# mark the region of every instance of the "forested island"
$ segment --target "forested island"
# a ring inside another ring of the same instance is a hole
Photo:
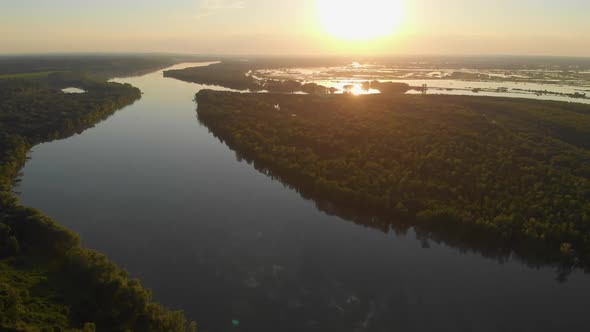
[[[152,301],[151,292],[143,287],[138,280],[130,279],[126,273],[101,254],[81,247],[78,235],[66,229],[37,210],[20,205],[11,188],[27,158],[27,153],[34,145],[70,136],[79,133],[110,116],[116,111],[141,98],[141,90],[127,84],[110,83],[96,76],[76,72],[59,70],[61,61],[38,68],[30,68],[25,72],[45,71],[40,75],[11,74],[0,80],[0,331],[186,331],[186,321],[182,312],[173,312]],[[148,61],[148,65],[140,65],[125,69],[124,72],[134,72],[160,66],[164,63]],[[87,92],[78,94],[66,94],[60,90],[65,87],[78,87]],[[192,322],[188,330],[196,330],[196,325]],[[94,63],[97,68],[103,65]]]
[[[168,70],[164,72],[164,76],[188,82],[202,84],[222,86],[228,88],[236,90],[263,91],[262,90],[275,93],[291,93],[300,91],[312,94],[321,94],[334,93],[336,89],[330,89],[314,83],[303,83],[293,80],[258,79],[252,75],[252,71],[264,69],[290,68],[303,66],[308,67],[334,65],[346,63],[342,58],[311,58],[307,59],[271,58],[254,58],[247,61],[241,61],[233,59],[225,59],[219,63],[203,67],[196,67],[177,70]]]
[[[346,215],[357,222],[387,231],[415,227],[418,233],[464,248],[476,250],[495,257],[507,256],[515,253],[533,265],[556,264],[567,269],[572,267],[589,268],[590,246],[590,106],[572,103],[485,97],[385,94],[365,96],[329,95],[244,94],[203,90],[196,95],[199,119],[211,132],[259,170],[279,179],[298,190],[303,196],[314,199],[326,211]]]
[[[214,85],[236,90],[255,92],[263,91],[273,93],[293,93],[300,92],[312,95],[323,95],[336,93],[338,89],[321,85],[311,82],[302,82],[298,80],[286,79],[288,80],[260,78],[253,75],[253,71],[263,69],[269,69],[297,67],[298,62],[262,60],[251,61],[235,61],[226,60],[209,66],[188,68],[177,70],[168,70],[164,72],[164,76],[187,82],[210,85]],[[362,82],[362,88],[367,91],[373,89],[385,94],[394,94],[405,93],[411,90],[424,91],[428,88],[421,86],[411,86],[407,83],[387,82],[381,82],[376,80]],[[311,62],[307,65],[338,64],[337,60],[324,60],[324,62]],[[348,93],[355,85],[345,85],[343,93]]]

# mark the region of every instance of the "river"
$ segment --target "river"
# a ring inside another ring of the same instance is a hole
[[[551,267],[533,268],[509,256],[501,262],[476,253],[420,238],[411,230],[404,234],[387,233],[355,224],[320,211],[314,202],[303,199],[297,192],[257,171],[216,139],[198,122],[193,99],[196,91],[208,87],[165,78],[159,71],[143,76],[116,80],[134,85],[144,92],[142,99],[80,135],[34,147],[19,188],[23,204],[37,208],[80,235],[84,246],[101,251],[153,290],[155,300],[171,308],[184,310],[188,318],[197,320],[201,330],[224,331],[586,331],[590,318],[590,276],[574,271],[565,283],[556,281],[556,269]]]

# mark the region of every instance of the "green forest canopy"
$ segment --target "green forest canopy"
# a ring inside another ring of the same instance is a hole
[[[0,79],[0,330],[7,331],[185,331],[185,319],[182,312],[172,312],[153,302],[150,291],[142,287],[139,281],[130,279],[127,274],[101,254],[81,247],[78,236],[36,210],[19,205],[17,199],[11,191],[14,180],[25,161],[28,150],[36,144],[76,134],[113,114],[117,110],[141,98],[140,90],[127,84],[109,83],[82,75],[67,73],[55,73],[41,79]],[[87,90],[82,94],[65,94],[60,89],[65,86],[74,86]]]
[[[140,54],[123,54],[119,55],[95,54],[57,54],[53,55],[0,55],[0,79],[7,78],[37,78],[53,72],[85,73],[97,78],[106,79],[110,78],[143,74],[168,67],[181,62],[190,62],[213,61],[219,59],[211,56],[198,56],[167,54],[158,55]]]
[[[435,231],[454,230],[450,237],[481,237],[530,251],[539,257],[541,249],[553,260],[563,260],[587,267],[590,250],[590,112],[590,106],[570,103],[484,97],[388,95],[355,96],[345,95],[321,96],[265,94],[243,94],[203,90],[196,95],[199,120],[241,156],[254,163],[257,168],[269,172],[316,200],[327,200],[355,210],[358,214],[383,216],[380,221],[372,221],[372,226],[386,229],[402,220],[412,220],[411,224]]]

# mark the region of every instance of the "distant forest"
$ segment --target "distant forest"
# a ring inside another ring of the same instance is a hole
[[[73,55],[33,55],[11,56],[0,56],[0,79],[13,77],[17,78],[35,75],[45,76],[49,73],[59,72],[82,73],[89,75],[95,78],[106,79],[116,77],[140,75],[168,67],[181,62],[215,61],[219,58],[207,56],[165,55],[105,55],[101,54]]]
[[[0,331],[187,331],[183,312],[172,312],[153,302],[150,291],[142,287],[139,281],[130,279],[126,273],[101,254],[81,247],[79,237],[36,210],[20,205],[12,190],[20,169],[25,163],[29,149],[36,144],[70,136],[80,132],[107,118],[119,109],[141,99],[141,90],[126,84],[110,83],[87,74],[59,71],[37,76],[19,75],[15,77],[0,79]],[[60,90],[65,87],[78,87],[87,91],[81,94],[66,94]],[[146,69],[142,64],[124,69],[128,73]],[[41,65],[28,70],[51,70],[60,68]],[[193,322],[187,329],[194,331],[197,327]],[[164,65],[150,62],[147,67]],[[102,67],[100,60],[94,68]]]
[[[201,84],[222,86],[230,89],[255,92],[264,91],[272,93],[288,93],[303,92],[312,95],[320,95],[333,94],[338,90],[313,83],[304,83],[293,80],[259,79],[252,76],[250,71],[265,68],[285,68],[282,66],[294,66],[289,62],[274,62],[262,61],[258,62],[224,61],[219,63],[203,67],[195,67],[176,70],[169,70],[164,72],[165,77],[175,78],[183,81]],[[404,93],[412,89],[419,89],[404,83],[383,82],[373,81],[368,81],[363,83],[363,88],[367,90],[371,89],[375,89],[385,94],[394,93]],[[315,66],[324,63],[318,62]]]
[[[264,69],[328,66],[343,65],[348,63],[342,58],[321,58],[317,59],[313,58],[306,59],[272,58],[255,58],[243,61],[232,59],[228,59],[224,60],[219,63],[204,67],[199,67],[187,68],[179,70],[169,70],[164,72],[165,77],[175,78],[183,81],[201,84],[214,85],[220,86],[236,90],[265,91],[280,93],[290,93],[298,91],[306,92],[312,94],[324,94],[334,92],[326,88],[313,83],[303,84],[299,82],[291,80],[283,81],[267,79],[263,80],[259,80],[250,75],[252,71]]]
[[[590,106],[581,104],[515,99],[456,96],[423,96],[396,94],[361,96],[340,95],[324,96],[269,94],[243,94],[205,90],[196,95],[199,120],[243,158],[253,163],[256,168],[289,184],[330,212],[346,216],[360,223],[384,230],[406,231],[411,226],[424,236],[500,258],[515,252],[533,265],[556,264],[566,270],[574,267],[589,268],[590,249]]]

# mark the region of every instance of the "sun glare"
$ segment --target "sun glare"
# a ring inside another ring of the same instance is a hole
[[[403,0],[317,0],[317,9],[320,22],[325,32],[337,38],[345,40],[367,40],[385,36],[392,34],[400,24],[403,16]]]

